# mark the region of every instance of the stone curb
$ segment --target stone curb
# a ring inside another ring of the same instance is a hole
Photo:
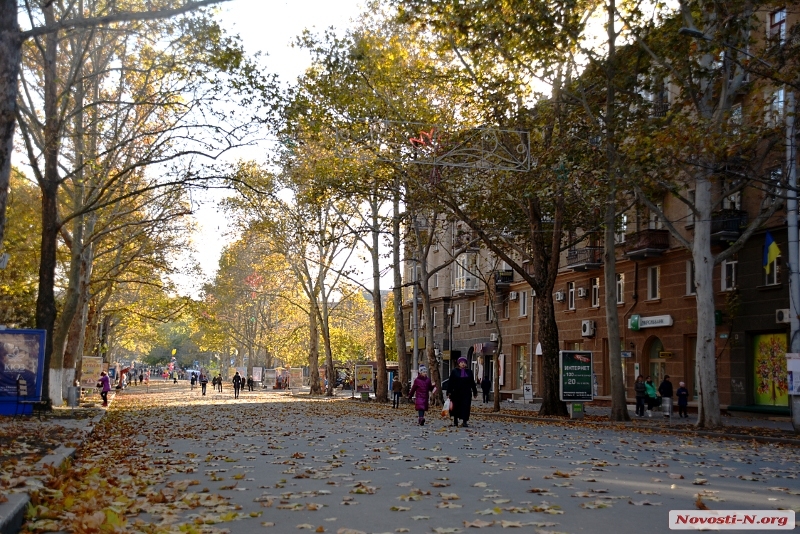
[[[0,534],[18,534],[23,523],[26,509],[30,501],[30,496],[26,491],[21,493],[14,493],[7,495],[8,501],[0,504]],[[52,465],[58,467],[62,466],[68,459],[74,457],[76,450],[75,448],[61,446],[51,453],[45,456],[34,465],[38,469],[42,469],[46,465]],[[90,436],[97,424],[104,416],[107,411],[104,410],[93,418],[86,429],[86,437]],[[114,396],[110,396],[109,403],[113,400]]]
[[[800,447],[800,439],[787,438],[764,436],[755,436],[744,434],[725,433],[700,430],[692,430],[670,427],[652,425],[644,426],[639,426],[625,422],[607,422],[585,421],[575,421],[583,425],[589,425],[601,427],[605,426],[620,425],[627,427],[633,430],[643,431],[648,430],[656,430],[667,433],[682,434],[692,436],[707,437],[736,440],[741,441],[755,441],[761,443],[767,443],[791,445]],[[569,421],[565,420],[556,420],[544,417],[525,416],[497,413],[472,412],[472,416],[478,416],[492,418],[509,418],[524,421],[532,421],[550,423],[565,423]]]

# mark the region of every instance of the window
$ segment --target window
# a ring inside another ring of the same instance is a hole
[[[768,38],[777,41],[778,44],[782,44],[785,42],[786,32],[786,9],[782,8],[769,14],[768,29]]]
[[[433,326],[436,327],[437,325],[438,313],[438,309],[435,307],[432,308],[432,312]]]
[[[737,104],[731,107],[730,117],[731,131],[734,134],[738,134],[740,131],[743,124],[743,113],[741,104]]]
[[[615,236],[615,243],[620,244],[625,243],[627,230],[627,215],[623,214],[617,219],[617,226]]]
[[[778,88],[766,99],[768,99],[767,122],[770,126],[779,126],[783,120],[784,114],[785,90],[784,88]]]
[[[617,304],[624,304],[624,281],[625,281],[623,273],[617,273],[616,278],[616,296]]]
[[[592,307],[596,308],[600,306],[600,277],[595,277],[590,279],[591,305]]]
[[[656,300],[660,298],[660,266],[652,266],[648,268],[648,289],[647,296],[648,300]]]
[[[568,282],[567,285],[568,309],[573,311],[575,308],[575,282]]]
[[[470,301],[469,319],[469,323],[471,324],[475,324],[476,320],[476,301]]]
[[[439,286],[439,273],[435,273],[432,277],[432,284],[433,288],[438,288]]]
[[[528,299],[528,291],[522,291],[519,295],[519,317],[526,317],[528,313],[527,309]]]
[[[686,295],[695,295],[696,291],[695,268],[693,260],[686,260]]]
[[[458,303],[454,305],[453,318],[453,325],[456,326],[460,325],[461,309],[461,305],[462,304]]]
[[[687,208],[687,225],[694,225],[695,219],[694,206],[696,202],[696,190],[687,190],[687,199],[688,203]]]
[[[509,300],[505,300],[503,308],[503,318],[505,319],[509,319],[510,317],[510,302]]]
[[[777,256],[765,269],[765,285],[777,285],[781,283],[780,276],[781,261],[781,257]]]
[[[721,267],[721,291],[731,291],[735,289],[737,284],[737,267],[738,261],[735,259],[729,259],[722,262]]]
[[[649,224],[648,228],[652,230],[658,230],[663,229],[663,222],[660,217],[657,211],[651,209],[649,216]],[[658,211],[663,212],[663,206],[660,204],[656,204]]]
[[[476,272],[476,262],[477,264],[476,253],[461,254],[456,262],[454,277],[454,290],[458,292],[468,290],[473,291],[478,289],[477,278],[470,273]]]
[[[527,345],[518,345],[514,347],[516,365],[515,382],[514,386],[517,388],[521,388],[526,381],[528,370]]]
[[[494,321],[495,317],[494,309],[492,305],[487,305],[486,308],[486,321],[487,323],[492,322]]]

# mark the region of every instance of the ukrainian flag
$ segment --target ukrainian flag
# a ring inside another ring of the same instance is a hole
[[[777,244],[774,240],[770,232],[766,232],[763,256],[763,265],[767,274],[770,274],[771,266],[775,259],[780,256],[780,250]]]

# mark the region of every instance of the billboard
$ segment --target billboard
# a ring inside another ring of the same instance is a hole
[[[373,369],[371,365],[356,365],[355,370],[356,392],[373,392]]]
[[[102,358],[100,357],[83,356],[81,360],[81,376],[80,385],[82,388],[89,389],[95,388],[96,384],[100,377],[100,374],[103,370],[103,365]]]
[[[290,383],[289,388],[298,388],[302,387],[303,383],[303,368],[290,368],[289,372],[290,378]]]
[[[592,351],[559,351],[560,396],[561,400],[567,402],[589,402],[593,400],[593,386]]]
[[[29,396],[40,398],[42,394],[42,381],[44,369],[45,330],[17,329],[0,330],[0,402],[0,413],[9,415],[14,413],[17,392],[16,387],[16,380],[20,378],[26,380]],[[33,408],[29,405],[24,407],[28,414]]]
[[[274,385],[276,381],[277,374],[275,369],[265,369],[264,371],[263,382],[270,385]]]
[[[260,367],[253,367],[252,373],[252,377],[254,381],[255,382],[261,382],[262,380],[262,368]]]

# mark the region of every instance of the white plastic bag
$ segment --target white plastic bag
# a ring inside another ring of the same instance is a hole
[[[451,401],[448,397],[448,399],[446,399],[443,405],[441,415],[444,417],[449,417],[451,408]]]

